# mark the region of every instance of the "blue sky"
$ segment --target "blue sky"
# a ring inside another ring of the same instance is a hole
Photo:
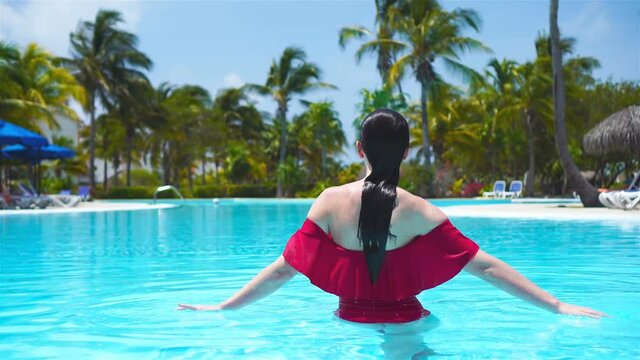
[[[247,82],[264,83],[271,62],[288,46],[295,45],[305,49],[309,59],[322,68],[325,81],[335,84],[340,90],[318,92],[304,98],[311,100],[327,99],[334,101],[350,140],[355,139],[350,124],[356,115],[355,106],[359,101],[359,89],[380,87],[374,59],[366,59],[358,65],[354,62],[355,43],[342,51],[337,43],[339,27],[358,23],[373,29],[374,1],[73,1],[56,0],[44,1],[14,1],[0,0],[0,39],[23,45],[33,40],[58,55],[68,55],[68,35],[80,20],[91,20],[99,8],[117,9],[122,12],[127,22],[126,28],[139,36],[141,49],[151,57],[155,64],[150,76],[155,85],[165,81],[175,84],[197,84],[206,88],[214,95],[220,88],[240,85]],[[576,53],[583,56],[593,56],[600,60],[602,67],[595,72],[596,78],[620,80],[640,80],[640,0],[583,1],[560,0],[560,25],[563,35],[577,38]],[[465,55],[462,62],[481,71],[491,57],[510,58],[522,62],[534,58],[533,41],[538,33],[548,28],[548,0],[515,1],[492,0],[464,1],[442,1],[446,8],[467,7],[477,10],[483,21],[481,32],[472,35],[493,49],[493,54]],[[406,78],[402,84],[413,100],[418,98],[418,87],[411,78]],[[260,109],[273,113],[276,105],[265,99],[258,99]],[[445,78],[458,85],[461,81],[444,70]],[[295,102],[289,116],[302,110]]]

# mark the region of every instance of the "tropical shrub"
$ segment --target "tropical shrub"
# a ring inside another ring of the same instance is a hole
[[[153,198],[153,194],[155,190],[155,187],[131,186],[133,187],[113,187],[108,190],[107,193],[102,195],[104,198],[111,199],[148,199]]]
[[[131,169],[131,182],[132,186],[141,186],[156,187],[161,185],[161,180],[158,174],[148,170],[144,169]],[[124,174],[121,178],[120,182],[124,184],[125,178]]]
[[[474,197],[479,196],[482,190],[484,185],[482,183],[478,182],[472,182],[464,185],[461,193],[462,197]]]
[[[195,198],[209,198],[232,197],[274,197],[276,192],[276,187],[271,184],[262,185],[246,184],[228,184],[224,185],[215,185],[199,186],[195,187],[193,194]]]

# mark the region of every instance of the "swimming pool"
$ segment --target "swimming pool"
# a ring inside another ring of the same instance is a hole
[[[338,299],[313,287],[303,276],[298,276],[278,292],[243,310],[220,313],[174,311],[176,302],[213,303],[225,299],[280,254],[290,234],[300,226],[310,205],[310,201],[241,201],[231,202],[191,201],[176,209],[158,210],[0,217],[0,358],[63,358],[142,359],[170,358],[261,359],[382,359],[388,339],[376,329],[346,323],[332,316]],[[441,320],[438,328],[419,335],[423,354],[456,358],[640,358],[640,311],[636,310],[640,295],[640,224],[636,222],[598,222],[455,218],[453,222],[487,251],[503,259],[561,299],[602,310],[614,317],[601,320],[556,316],[511,297],[466,273],[418,298]]]

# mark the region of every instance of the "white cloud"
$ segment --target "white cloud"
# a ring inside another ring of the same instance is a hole
[[[141,13],[141,1],[136,0],[120,1],[79,1],[61,0],[39,1],[34,0],[23,2],[0,0],[0,39],[23,46],[31,42],[35,42],[56,55],[64,56],[68,55],[69,47],[69,34],[74,31],[80,21],[95,19],[96,13],[101,9],[118,10],[122,15],[125,23],[120,25],[126,30],[135,32]]]
[[[189,67],[183,64],[177,64],[172,67],[168,71],[163,78],[163,81],[167,81],[172,84],[182,85],[187,84],[197,83],[198,78],[195,76]]]
[[[238,88],[242,86],[246,83],[237,73],[231,72],[224,77],[223,82],[225,88]],[[264,108],[268,108],[270,104],[267,98],[264,96],[259,95],[255,93],[249,93],[248,96],[249,100],[254,103],[257,107],[262,109]]]
[[[233,72],[232,72],[225,76],[224,80],[224,85],[227,87],[240,87],[244,85],[245,83],[237,73]]]
[[[574,15],[572,19],[568,21],[562,30],[565,36],[580,37],[580,39],[588,43],[600,43],[609,37],[612,24],[605,6],[599,1],[592,1],[587,3],[581,11]]]

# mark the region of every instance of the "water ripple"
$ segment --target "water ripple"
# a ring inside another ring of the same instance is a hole
[[[640,295],[640,227],[592,223],[460,218],[453,222],[487,251],[509,262],[518,270],[561,299],[603,310],[614,317],[601,320],[564,317],[544,312],[506,294],[465,273],[443,286],[419,295],[420,301],[440,319],[439,327],[431,331],[419,330],[407,338],[385,335],[378,326],[362,326],[341,321],[331,314],[338,304],[336,298],[313,287],[306,279],[299,275],[277,293],[243,310],[219,313],[175,312],[177,302],[212,303],[225,299],[280,254],[290,234],[298,228],[308,209],[309,203],[278,205],[269,203],[253,205],[239,204],[188,206],[172,210],[170,218],[163,212],[131,212],[0,218],[0,358],[201,359],[301,359],[377,359],[392,355],[393,349],[410,349],[422,357],[559,359],[564,358],[640,358],[640,316],[636,305]]]

